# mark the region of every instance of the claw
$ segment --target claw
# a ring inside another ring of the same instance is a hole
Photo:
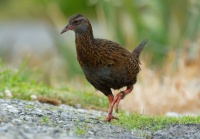
[[[119,120],[117,117],[110,115],[112,116],[108,116],[105,120],[102,121],[106,122],[109,122],[114,119]]]
[[[119,92],[115,98],[114,97],[112,94],[107,96],[109,101],[109,104],[108,115],[104,121],[109,122],[113,119],[118,119],[118,118],[113,116],[112,114],[114,105],[116,106],[116,111],[118,114],[118,108],[120,100],[124,98],[125,96],[126,95],[132,91],[133,87],[134,86],[127,86],[127,89],[125,91],[121,91],[120,94]]]

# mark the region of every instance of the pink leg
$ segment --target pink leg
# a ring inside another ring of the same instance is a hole
[[[114,98],[114,96],[113,95],[109,95],[107,96],[109,101],[109,105],[108,114],[105,121],[108,121],[109,122],[113,119],[118,119],[118,118],[113,116],[112,114],[113,110],[113,106],[112,106]]]
[[[118,119],[118,118],[113,116],[112,114],[114,105],[116,104],[116,112],[118,112],[118,107],[120,100],[124,98],[125,96],[126,95],[130,93],[133,89],[133,86],[127,86],[127,88],[125,91],[121,91],[120,94],[119,92],[115,98],[115,100],[113,95],[109,95],[107,96],[109,101],[109,107],[108,114],[105,121],[108,121],[109,122],[113,119]]]
[[[120,100],[122,99],[133,90],[133,86],[127,86],[127,89],[124,91],[120,91],[122,92],[118,93],[113,102],[113,108],[115,103],[116,103],[116,111],[118,114],[118,108]]]

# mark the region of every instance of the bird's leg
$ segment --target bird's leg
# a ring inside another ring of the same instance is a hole
[[[133,86],[127,86],[127,89],[125,91],[121,91],[121,92],[117,94],[115,98],[114,97],[112,94],[108,95],[107,96],[109,101],[109,105],[108,114],[105,121],[108,121],[109,122],[113,119],[118,119],[118,118],[113,116],[112,114],[114,105],[116,104],[116,112],[118,112],[118,107],[120,100],[124,98],[125,96],[126,95],[130,93],[133,89]]]
[[[105,121],[108,121],[109,122],[113,119],[118,119],[118,118],[113,116],[112,114],[113,110],[113,104],[112,106],[114,98],[113,94],[111,94],[107,96],[109,101],[109,105],[108,114]]]
[[[133,86],[127,86],[127,89],[124,91],[120,91],[122,92],[118,93],[113,102],[116,103],[116,111],[118,114],[118,108],[120,100],[122,99],[133,90]]]

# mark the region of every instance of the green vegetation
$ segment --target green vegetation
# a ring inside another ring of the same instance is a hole
[[[77,84],[75,83],[70,83],[65,85],[67,86],[63,87],[52,87],[48,85],[43,82],[38,82],[36,81],[38,76],[41,74],[37,72],[26,68],[25,67],[26,62],[22,63],[19,69],[17,70],[12,70],[12,68],[8,67],[3,64],[3,62],[0,62],[0,83],[1,81],[0,88],[0,98],[2,98],[9,97],[4,94],[5,89],[6,90],[10,90],[12,94],[12,98],[22,99],[27,100],[31,100],[31,95],[36,95],[37,97],[46,96],[44,97],[55,98],[61,100],[62,102],[63,103],[74,106],[79,103],[83,108],[105,110],[107,107],[107,98],[99,94],[102,94],[100,93],[95,93],[95,89],[87,84],[83,87],[78,87],[77,89]],[[26,107],[30,107],[32,106],[28,106]]]
[[[185,101],[185,105],[179,105],[183,103],[176,103],[177,109],[180,108],[190,110],[199,106],[198,93],[188,100],[186,93],[182,91],[188,83],[185,83],[186,80],[191,81],[191,77],[186,78],[189,72],[193,78],[199,77],[199,63],[200,57],[196,58],[196,63],[192,56],[196,54],[190,52],[194,46],[198,46],[200,23],[200,15],[199,17],[200,4],[198,0],[186,1],[188,0],[168,0],[164,1],[158,0],[151,1],[143,0],[125,0],[121,1],[107,0],[66,0],[59,0],[55,1],[51,0],[41,0],[29,1],[25,0],[17,1],[12,0],[8,1],[0,1],[0,20],[2,24],[23,22],[28,20],[40,23],[41,20],[45,22],[48,28],[51,28],[50,33],[51,39],[57,50],[59,56],[62,60],[62,67],[58,67],[57,73],[64,72],[61,74],[70,79],[83,75],[77,61],[75,62],[76,57],[74,40],[64,42],[58,33],[66,23],[68,17],[75,13],[79,13],[83,14],[90,19],[95,28],[94,32],[99,32],[102,26],[102,30],[101,35],[95,37],[104,37],[116,41],[131,50],[143,39],[148,38],[149,42],[142,55],[148,68],[142,68],[143,74],[138,75],[148,83],[142,83],[143,96],[139,96],[144,100],[139,99],[133,102],[139,104],[140,101],[149,101],[149,96],[160,100],[164,96],[166,101],[180,102]],[[48,70],[44,73],[35,69],[29,69],[27,59],[22,63],[17,70],[7,66],[0,59],[0,98],[14,98],[26,100],[31,100],[31,95],[42,96],[59,99],[62,103],[75,106],[79,103],[82,108],[102,110],[106,111],[108,106],[107,98],[100,93],[95,93],[95,89],[88,83],[83,82],[79,85],[76,81],[65,81],[66,84],[57,86],[54,84],[50,85],[45,82],[51,83],[51,75],[48,81],[42,78],[42,74],[49,74]],[[187,116],[181,117],[149,116],[133,114],[126,115],[124,111],[118,114],[119,120],[113,120],[112,124],[124,127],[128,129],[155,130],[163,128],[173,124],[180,124],[195,123],[200,124],[200,117],[191,117]],[[157,111],[164,111],[163,107],[170,109],[175,106],[160,105]],[[7,53],[7,49],[1,49],[0,55],[6,55],[5,60],[9,59]],[[198,91],[195,87],[198,83],[195,82],[192,89],[188,91],[191,94],[195,94],[195,90]],[[49,118],[45,116],[41,118],[41,123],[49,123]],[[77,127],[75,129],[76,134],[84,134],[85,131]],[[178,68],[176,76],[171,77],[173,67]],[[159,73],[151,69],[152,65],[157,65]],[[152,109],[156,106],[148,102],[148,109]],[[9,90],[13,96],[6,95],[5,90]],[[31,109],[35,107],[27,104],[26,108]],[[15,47],[2,43],[8,48],[13,48]],[[159,97],[161,89],[164,94]],[[155,87],[150,91],[149,86]],[[17,36],[17,32],[14,32],[14,37]],[[170,81],[164,81],[169,78]],[[167,61],[163,62],[166,57]],[[50,61],[48,59],[43,61]],[[149,62],[151,66],[148,66]],[[0,120],[6,120],[5,118]]]
[[[49,117],[45,116],[42,116],[40,119],[40,124],[47,124],[48,126],[49,122]]]
[[[9,21],[13,24],[15,20],[33,20],[37,21],[44,20],[50,28],[55,29],[55,32],[51,32],[52,40],[55,44],[57,50],[63,61],[63,66],[67,77],[71,76],[82,75],[78,63],[73,61],[76,58],[74,50],[74,41],[72,38],[71,42],[63,42],[64,38],[60,37],[59,32],[66,23],[69,16],[75,13],[80,13],[89,18],[94,26],[102,27],[103,31],[96,27],[94,32],[100,32],[101,35],[95,37],[104,37],[115,41],[121,44],[131,50],[141,41],[146,38],[149,40],[148,47],[145,48],[144,53],[148,51],[148,54],[143,54],[148,62],[155,66],[160,66],[171,51],[178,57],[180,52],[183,47],[191,47],[198,39],[198,35],[200,28],[200,18],[199,14],[200,5],[198,0],[189,1],[187,0],[172,0],[164,1],[156,0],[152,1],[140,0],[125,0],[117,2],[113,0],[76,0],[78,1],[70,0],[59,0],[55,1],[39,0],[31,1],[21,0],[20,2],[11,0],[9,1],[0,1],[0,12],[1,20]],[[2,49],[2,53],[6,54]]]
[[[29,109],[33,109],[35,107],[32,105],[26,105],[26,108]]]
[[[5,89],[9,89],[12,92],[13,98],[23,99],[26,100],[31,100],[30,96],[33,94],[37,96],[46,96],[56,98],[62,100],[63,103],[74,106],[79,103],[83,108],[103,110],[107,110],[108,103],[107,98],[102,95],[95,93],[95,91],[92,87],[87,84],[83,87],[77,88],[76,85],[72,83],[67,85],[67,87],[53,87],[49,86],[42,82],[36,82],[33,77],[34,74],[33,71],[25,69],[25,62],[21,64],[21,68],[18,70],[12,70],[4,65],[1,61],[0,64],[0,92],[4,92]],[[118,115],[119,120],[112,120],[112,124],[120,126],[132,130],[132,129],[141,130],[157,130],[168,126],[172,124],[184,124],[195,123],[200,124],[200,116],[196,117],[191,117],[187,116],[181,117],[176,117],[154,116],[149,116],[133,114],[129,114],[128,117],[125,112],[120,112]],[[41,124],[48,124],[49,118],[44,115],[41,119]],[[84,130],[75,127],[76,134],[84,134]],[[32,109],[35,106],[27,105],[26,108]],[[0,97],[2,98],[6,98],[6,96],[1,94]],[[101,117],[104,118],[106,117]]]
[[[78,127],[74,127],[74,133],[77,135],[81,135],[85,134],[86,131],[82,128]]]
[[[190,42],[197,41],[198,32],[200,28],[200,16],[193,11],[199,12],[200,4],[195,0],[193,2],[185,0],[180,0],[172,1],[174,0],[162,1],[157,0],[151,1],[147,1],[143,0],[139,1],[135,0],[126,0],[118,2],[114,2],[113,0],[108,1],[102,0],[104,1],[98,1],[97,8],[98,6],[97,13],[102,16],[99,18],[106,26],[107,32],[113,39],[131,50],[143,39],[146,38],[149,40],[148,45],[143,52],[148,52],[148,57],[149,55],[151,59],[147,58],[151,65],[155,66],[162,65],[167,56],[169,52],[173,51],[177,51],[176,53],[177,57],[182,48],[187,46],[187,45],[191,46],[191,44],[186,44],[187,39]]]
[[[156,130],[164,128],[174,124],[200,124],[200,116],[193,117],[191,116],[174,117],[164,116],[150,116],[134,114],[128,114],[127,116],[125,112],[120,112],[118,116],[119,120],[114,120],[113,119],[112,124],[119,126],[121,126],[127,129],[131,130],[135,129],[136,130],[147,130],[156,131]]]
[[[52,89],[43,83],[41,82],[36,82],[35,79],[36,79],[35,76],[36,76],[33,71],[30,71],[25,68],[25,66],[26,62],[22,63],[19,69],[17,70],[13,70],[12,68],[5,66],[1,61],[0,63],[0,83],[1,81],[0,88],[0,92],[4,92],[6,90],[10,90],[12,94],[13,98],[15,98],[28,100],[32,99],[29,97],[33,94],[37,95],[52,94],[50,93],[54,91]],[[3,97],[2,94],[1,97]],[[37,76],[39,76],[38,74]]]

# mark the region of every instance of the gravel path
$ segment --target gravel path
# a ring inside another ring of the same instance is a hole
[[[120,127],[114,126],[109,123],[102,122],[98,117],[107,114],[102,112],[96,111],[91,111],[80,109],[76,109],[72,107],[65,105],[55,106],[47,104],[43,104],[38,102],[33,102],[29,101],[0,99],[0,139],[53,139],[86,138],[94,139],[102,138],[109,139],[107,138],[134,139],[142,139],[138,136],[145,135],[151,138],[191,138],[195,138],[200,139],[200,125],[176,125],[172,126],[168,129],[160,130],[153,133],[149,132],[140,131],[129,131],[124,129]]]

